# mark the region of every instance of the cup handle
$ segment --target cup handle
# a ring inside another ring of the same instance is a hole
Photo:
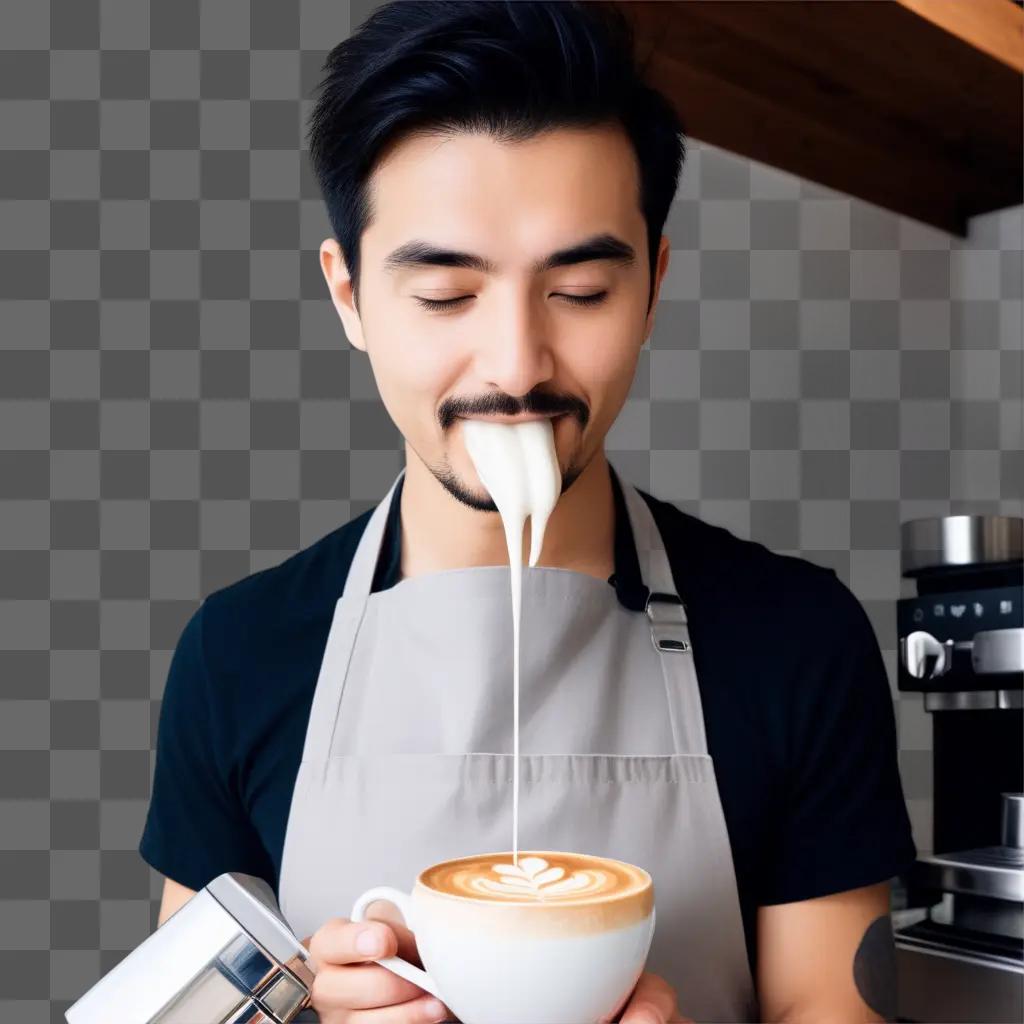
[[[378,900],[385,900],[394,904],[401,912],[407,926],[414,931],[411,900],[408,894],[392,887],[383,886],[372,888],[365,892],[356,900],[349,919],[354,922],[364,921],[366,906]],[[397,956],[380,957],[374,961],[444,1001],[434,980],[427,972]]]

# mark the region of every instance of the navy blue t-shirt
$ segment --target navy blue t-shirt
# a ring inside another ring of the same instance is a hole
[[[714,764],[735,866],[751,973],[756,976],[756,907],[807,899],[893,878],[917,857],[898,772],[895,718],[885,666],[867,613],[834,571],[741,538],[641,491],[662,532],[679,595],[686,603],[709,749]],[[160,714],[152,798],[139,849],[143,858],[160,873],[196,891],[223,871],[241,871],[260,876],[277,889],[286,825],[319,668],[337,600],[370,510],[287,559],[208,595],[184,627],[171,662]],[[615,573],[609,579],[623,604],[641,614],[645,595],[620,486],[612,472],[615,507]],[[400,501],[396,490],[374,578],[374,592],[395,584],[400,566]]]

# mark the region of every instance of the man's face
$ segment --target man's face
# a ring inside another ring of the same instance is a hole
[[[551,417],[564,491],[599,450],[629,391],[641,347],[653,325],[653,308],[646,314],[649,279],[645,222],[639,209],[636,159],[626,135],[616,128],[558,130],[521,143],[503,144],[486,135],[420,136],[397,142],[373,171],[370,186],[374,215],[361,240],[359,311],[354,308],[350,281],[334,238],[321,245],[321,265],[350,342],[368,354],[384,405],[411,449],[454,497],[477,508],[495,510],[466,450],[460,418],[477,417],[509,421],[540,413]],[[540,268],[548,256],[596,240],[605,242],[583,254],[591,258]],[[482,257],[488,266],[470,265],[423,250],[446,250]],[[668,239],[663,236],[657,264],[658,287],[668,263]]]

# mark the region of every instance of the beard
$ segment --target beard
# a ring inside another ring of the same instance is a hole
[[[500,512],[489,493],[485,499],[477,497],[462,477],[452,469],[447,454],[439,466],[425,461],[425,465],[446,491],[459,502],[475,510],[486,512]],[[561,482],[560,495],[565,493],[581,474],[586,465],[578,463],[574,457],[561,473]]]
[[[449,436],[449,429],[460,419],[474,412],[494,412],[513,415],[519,412],[567,414],[577,421],[581,431],[585,432],[590,416],[589,408],[584,402],[572,396],[552,397],[544,393],[531,392],[526,401],[517,402],[499,395],[493,397],[482,409],[479,402],[474,407],[461,406],[453,401],[443,404],[438,416],[442,432]],[[439,462],[433,463],[426,459],[417,451],[417,456],[446,491],[461,504],[478,511],[498,513],[500,511],[488,492],[483,498],[476,495],[463,477],[454,470],[446,451]],[[561,471],[560,495],[565,493],[580,476],[591,459],[583,460],[578,447],[565,469]],[[582,447],[582,437],[577,444]]]

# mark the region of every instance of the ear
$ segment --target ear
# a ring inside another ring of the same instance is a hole
[[[662,282],[670,260],[670,241],[666,235],[661,235],[658,254],[655,270],[655,279],[650,310],[647,315],[644,332],[644,343],[648,338],[653,328],[656,310]]]
[[[356,348],[365,352],[366,346],[359,314],[354,305],[352,282],[337,240],[333,238],[323,240],[319,251],[321,268],[328,286],[331,299],[341,319],[345,333],[350,343]]]

